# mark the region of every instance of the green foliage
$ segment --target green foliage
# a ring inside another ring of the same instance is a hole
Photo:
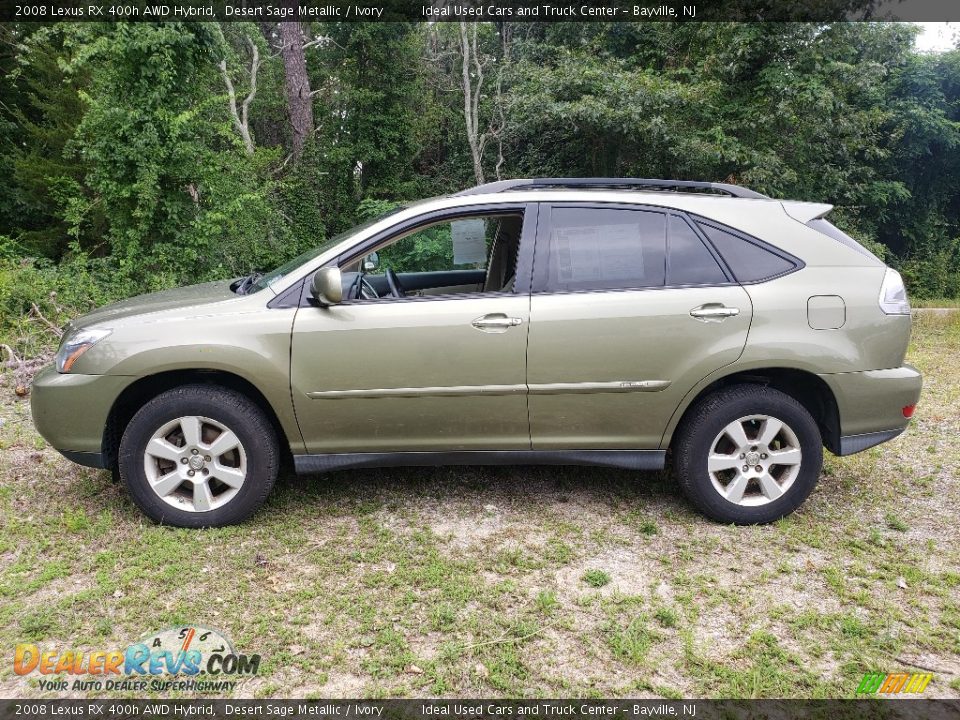
[[[600,588],[610,583],[611,577],[606,571],[599,569],[589,569],[584,572],[581,579],[589,586],[595,588]]]
[[[11,256],[8,243],[0,236],[0,337],[3,343],[11,345],[22,357],[32,357],[56,345],[58,338],[43,319],[59,327],[65,325],[71,318],[105,304],[155,288],[143,286],[122,274],[114,261],[108,258],[91,258],[81,253],[70,255],[58,265],[47,259],[19,259]]]
[[[774,196],[834,203],[837,223],[903,272],[914,296],[955,296],[960,280],[955,239],[958,235],[958,91],[960,87],[960,51],[925,57],[911,51],[913,27],[894,24],[714,23],[558,25],[527,34],[518,44],[508,96],[508,154],[518,175],[615,175],[688,178],[738,182]]]
[[[397,272],[423,272],[454,269],[454,262],[450,223],[428,228],[403,239],[380,252],[380,259],[382,266],[390,268]]]
[[[307,56],[317,130],[298,161],[291,160],[283,66],[272,34],[254,23],[8,24],[0,25],[0,173],[0,227],[5,331],[33,302],[57,316],[45,297],[56,289],[61,307],[79,311],[97,299],[268,269],[401,200],[448,192],[472,183],[473,171],[465,132],[457,25],[309,23]],[[833,221],[903,273],[913,298],[960,296],[960,50],[927,56],[912,51],[912,26],[880,23],[700,23],[543,23],[483,24],[478,33],[484,80],[479,101],[479,130],[487,133],[483,165],[487,177],[622,175],[741,182],[771,195],[834,203]],[[397,270],[452,267],[449,228],[436,227],[383,254]],[[234,124],[219,63],[224,60],[240,103],[250,90],[253,46],[262,60],[248,119],[255,150],[248,155]],[[91,289],[72,304],[63,295],[78,283]]]

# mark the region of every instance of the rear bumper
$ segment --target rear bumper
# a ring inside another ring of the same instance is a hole
[[[35,376],[31,391],[31,407],[34,425],[47,442],[70,460],[92,467],[103,467],[104,460],[102,444],[108,417],[113,404],[124,388],[137,378],[127,376],[59,374],[53,366],[47,366]]]
[[[858,372],[824,374],[818,375],[830,387],[837,402],[840,428],[839,455],[853,454],[894,438],[903,432],[909,423],[909,418],[904,416],[904,408],[917,404],[920,398],[923,377],[914,367],[906,365],[899,368]]]
[[[106,455],[101,452],[83,452],[63,450],[58,450],[62,455],[69,460],[77,464],[88,467],[99,469],[103,469],[107,468],[107,464]]]
[[[905,427],[900,429],[867,433],[856,435],[841,436],[838,455],[843,456],[854,454],[895,438],[904,432]]]

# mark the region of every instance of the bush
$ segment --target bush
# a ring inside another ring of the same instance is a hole
[[[939,249],[929,248],[924,254],[916,254],[900,263],[899,269],[903,276],[910,296],[917,299],[952,298],[960,297],[960,238],[955,238],[950,244]]]
[[[53,349],[58,342],[58,335],[50,325],[62,328],[71,318],[105,304],[145,291],[123,275],[111,260],[103,259],[91,259],[82,254],[72,255],[57,266],[47,259],[15,259],[3,254],[0,244],[0,342],[9,346],[22,358],[30,358]]]

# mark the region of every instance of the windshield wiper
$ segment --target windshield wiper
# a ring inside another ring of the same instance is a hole
[[[264,277],[262,272],[254,270],[247,276],[242,279],[236,287],[235,292],[240,295],[248,294],[252,286]]]

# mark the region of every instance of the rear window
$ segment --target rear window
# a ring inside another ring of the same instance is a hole
[[[704,222],[697,222],[699,226],[727,264],[738,282],[745,283],[767,280],[787,273],[798,267],[795,262],[755,242],[728,231]]]
[[[864,255],[879,261],[881,260],[861,244],[825,219],[819,218],[808,222],[807,226],[822,233],[855,250]]]

